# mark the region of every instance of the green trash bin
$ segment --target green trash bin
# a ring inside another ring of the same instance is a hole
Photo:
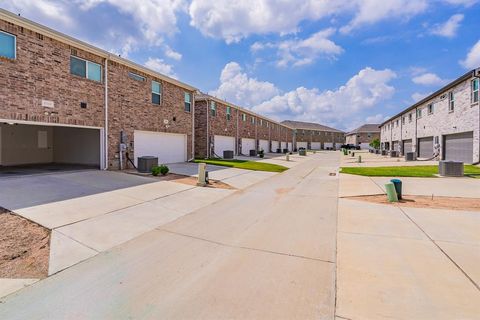
[[[397,198],[400,199],[402,199],[402,181],[399,179],[392,179],[389,181],[393,183],[397,194]]]

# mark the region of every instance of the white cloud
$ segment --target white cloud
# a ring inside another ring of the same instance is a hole
[[[459,27],[461,22],[464,18],[464,14],[455,14],[450,17],[445,23],[441,24],[435,25],[431,31],[432,34],[441,36],[449,38],[452,38],[456,36]]]
[[[289,65],[300,66],[311,64],[320,56],[324,56],[328,58],[334,58],[342,53],[344,50],[328,38],[335,33],[335,29],[329,27],[328,29],[322,30],[305,39],[295,39],[282,41],[278,43],[273,43],[261,44],[257,42],[251,46],[251,51],[254,52],[267,48],[276,48],[278,57],[277,65],[281,67],[285,67]]]
[[[448,82],[448,80],[441,79],[439,76],[434,73],[423,73],[423,74],[413,77],[412,80],[415,84],[426,85],[428,86],[433,85],[442,85]]]
[[[191,25],[199,29],[202,34],[206,36],[223,39],[228,43],[237,42],[252,34],[264,34],[275,33],[283,35],[299,32],[299,24],[304,21],[316,21],[341,15],[354,18],[341,31],[348,32],[363,25],[375,23],[385,19],[398,18],[409,18],[424,11],[428,5],[428,0],[344,0],[328,1],[308,0],[284,1],[262,0],[244,0],[240,1],[222,0],[213,1],[209,0],[192,0],[189,9],[191,20]]]
[[[38,17],[44,20],[54,21],[61,26],[65,27],[73,24],[73,20],[68,12],[67,6],[62,2],[47,0],[38,0],[34,1],[26,0],[0,0],[0,6],[5,9],[20,14],[25,17]]]
[[[468,69],[472,69],[480,67],[480,39],[470,50],[467,54],[466,58],[459,63]]]
[[[174,60],[179,61],[182,59],[182,54],[178,52],[177,52],[172,49],[167,45],[165,48],[165,55],[170,58]]]
[[[443,0],[447,3],[454,5],[461,5],[467,7],[469,7],[479,2],[477,1],[479,0]]]
[[[376,115],[369,116],[365,118],[365,123],[373,124],[377,123],[381,123],[387,119],[390,118],[381,114],[374,114]]]
[[[430,95],[433,92],[421,93],[415,92],[417,93],[413,93],[411,97],[414,102],[417,102]]]
[[[107,3],[115,8],[120,12],[126,14],[131,15],[145,38],[152,45],[158,45],[163,42],[162,35],[171,35],[178,31],[176,24],[177,20],[176,13],[186,9],[186,3],[182,0],[76,0],[82,10],[89,10],[97,6],[102,3]]]
[[[339,30],[343,33],[348,33],[362,25],[375,23],[390,18],[401,18],[408,19],[426,10],[428,6],[428,0],[390,0],[386,1],[382,0],[357,0],[357,13],[350,23]]]
[[[377,106],[380,102],[390,99],[396,90],[388,83],[397,76],[390,69],[376,70],[368,67],[363,69],[357,74],[348,80],[346,84],[334,90],[321,91],[317,88],[308,89],[302,86],[288,92],[282,92],[272,83],[250,78],[245,74],[237,63],[233,62],[227,64],[222,72],[220,88],[211,93],[219,97],[242,106],[248,107],[257,112],[278,120],[289,119],[320,122],[329,125],[345,127],[347,122],[351,122],[354,117],[363,120],[362,113],[366,110]]]
[[[235,62],[227,63],[221,73],[220,79],[221,83],[218,89],[209,93],[219,98],[248,107],[258,104],[279,94],[279,90],[272,83],[268,82],[259,81],[253,78],[249,78],[247,74],[243,72],[241,66]]]
[[[177,79],[177,75],[175,74],[173,70],[173,66],[164,62],[162,59],[156,58],[147,58],[149,59],[145,62],[145,66],[153,70],[170,77],[176,79]]]

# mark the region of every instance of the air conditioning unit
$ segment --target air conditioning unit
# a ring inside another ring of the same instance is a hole
[[[405,161],[415,161],[416,159],[416,153],[414,152],[408,152],[406,153],[405,154]]]
[[[439,174],[440,176],[453,177],[463,177],[464,175],[464,162],[448,161],[443,160],[439,162]]]

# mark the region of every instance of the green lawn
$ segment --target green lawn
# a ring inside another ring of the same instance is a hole
[[[280,172],[287,170],[288,168],[280,165],[272,164],[261,162],[242,160],[233,160],[211,159],[206,160],[202,159],[197,159],[193,161],[196,163],[205,163],[213,165],[223,166],[257,171]]]
[[[435,174],[438,174],[438,166],[432,165],[428,166],[403,166],[381,167],[341,167],[341,173],[342,173],[366,176],[399,177],[435,177]],[[465,175],[471,177],[480,178],[480,167],[471,165],[465,165],[464,170]]]

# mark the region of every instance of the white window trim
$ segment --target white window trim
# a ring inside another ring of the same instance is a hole
[[[471,99],[471,103],[474,104],[478,103],[480,99],[480,78],[474,78],[471,82],[471,93],[472,91]],[[476,91],[477,93],[477,98],[476,102],[474,99],[474,95]],[[477,82],[477,90],[474,90],[474,83]]]
[[[157,104],[152,101],[151,102],[152,104],[159,105],[161,106],[163,101],[163,88],[162,83],[154,80],[152,80],[151,91],[152,94],[156,94],[159,95],[159,104]],[[153,83],[155,83],[159,84],[160,92],[154,92],[153,89]]]
[[[133,72],[129,71],[128,72],[129,78],[133,80],[144,82],[146,81],[146,78],[145,77]],[[136,79],[139,78],[141,79]]]
[[[428,115],[432,115],[434,112],[434,105],[435,104],[432,103],[428,104],[427,109],[427,111]]]
[[[0,30],[0,33],[7,34],[5,35],[12,36],[14,40],[14,56],[13,60],[16,60],[17,58],[17,39],[16,35],[6,32]],[[9,59],[11,58],[5,57],[3,58]]]
[[[454,112],[455,106],[455,96],[453,91],[450,91],[448,94],[448,111],[450,112]],[[452,101],[453,103],[453,109],[452,106]]]

